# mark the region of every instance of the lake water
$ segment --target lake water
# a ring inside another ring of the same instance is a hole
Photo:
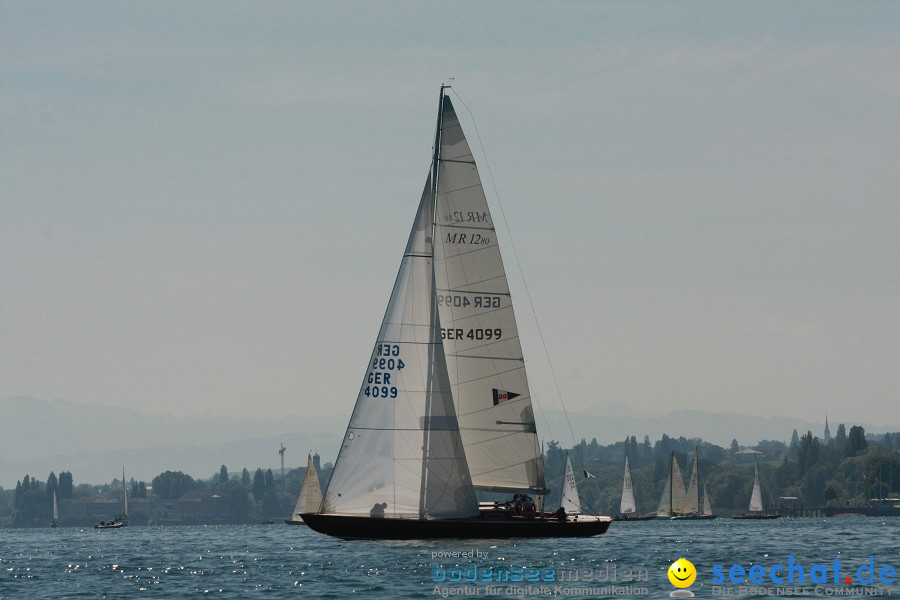
[[[834,518],[830,519],[784,519],[756,522],[724,520],[685,522],[614,523],[607,534],[592,539],[395,542],[342,541],[317,534],[302,526],[273,525],[241,526],[138,527],[102,531],[76,528],[0,530],[0,599],[175,597],[207,596],[219,598],[419,598],[455,594],[480,597],[635,597],[668,598],[673,590],[666,569],[681,556],[692,562],[699,574],[690,589],[698,598],[784,596],[854,597],[866,594],[900,595],[900,583],[886,584],[878,576],[900,571],[900,518]],[[779,586],[768,578],[775,564],[787,565],[789,558],[804,568],[805,582],[786,582]],[[764,583],[730,583],[727,571],[736,563],[747,569],[756,563],[765,570]],[[810,582],[810,572],[816,564],[827,566],[826,584]],[[862,587],[856,577],[868,578],[870,555],[874,566],[874,582]],[[482,553],[476,557],[438,558],[436,553]],[[725,582],[714,584],[714,565],[722,565]],[[839,559],[841,582],[834,584],[834,559]],[[492,583],[464,583],[465,578],[492,579]],[[496,581],[504,577],[523,581]]]

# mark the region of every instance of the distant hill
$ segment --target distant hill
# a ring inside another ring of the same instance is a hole
[[[545,410],[546,422],[538,410],[536,414],[538,429],[545,440],[556,439],[564,447],[572,446],[572,436],[569,431],[570,422],[577,442],[584,438],[588,441],[596,437],[599,443],[608,444],[634,435],[640,443],[645,435],[649,435],[651,441],[657,441],[664,433],[672,437],[701,438],[706,441],[725,447],[735,438],[742,445],[752,445],[762,440],[778,440],[789,444],[794,428],[801,434],[811,431],[819,438],[823,437],[824,421],[816,422],[779,416],[758,417],[732,412],[704,412],[692,410],[682,410],[665,413],[645,412],[620,404],[605,407],[599,406],[590,412],[569,412],[567,422],[565,414],[562,410]],[[900,430],[900,424],[881,426],[855,422],[845,422],[847,429],[852,425],[862,425],[868,433],[882,433]],[[830,422],[831,435],[835,434],[839,422]],[[545,422],[549,423],[550,435],[543,426]]]
[[[195,477],[210,478],[224,463],[231,472],[238,472],[243,468],[279,468],[278,447],[283,442],[287,448],[286,469],[304,465],[307,450],[318,451],[323,463],[334,461],[349,415],[326,417],[233,418],[211,415],[178,417],[151,415],[128,409],[22,397],[0,399],[0,486],[11,487],[27,473],[43,481],[51,471],[70,470],[77,483],[104,483],[120,475],[124,464],[127,478],[149,481],[164,470],[181,470]],[[729,412],[674,411],[669,413],[642,412],[623,405],[599,406],[588,412],[569,412],[569,418],[576,441],[596,439],[603,445],[634,435],[640,442],[646,434],[654,442],[664,433],[674,437],[698,437],[725,447],[735,438],[741,445],[751,445],[763,439],[789,441],[795,427],[801,434],[809,430],[821,437],[824,424],[778,416],[758,417]],[[565,414],[560,410],[536,410],[539,433],[544,441],[555,439],[565,448],[573,444]],[[869,433],[900,430],[896,424],[883,427],[862,424]],[[838,422],[831,423],[832,434],[836,431]]]
[[[126,477],[148,481],[164,470],[181,470],[195,477],[209,477],[224,464],[232,471],[280,466],[277,449],[282,441],[287,448],[286,469],[305,465],[307,450],[318,450],[324,462],[333,461],[346,425],[346,417],[297,417],[242,419],[210,415],[179,417],[151,415],[124,408],[81,404],[58,400],[47,401],[29,397],[0,399],[0,486],[11,487],[27,473],[43,480],[51,471],[70,470],[77,483],[103,483],[121,475],[122,465],[126,467]]]

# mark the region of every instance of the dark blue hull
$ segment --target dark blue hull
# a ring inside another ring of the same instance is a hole
[[[606,532],[611,522],[609,517],[583,517],[579,520],[572,518],[564,522],[548,519],[528,519],[517,517],[494,518],[482,516],[466,519],[436,519],[428,520],[379,518],[308,513],[302,515],[303,521],[312,529],[320,533],[344,539],[373,539],[396,540],[455,538],[466,539],[550,538],[555,537],[590,537]]]

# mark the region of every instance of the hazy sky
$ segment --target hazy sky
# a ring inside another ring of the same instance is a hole
[[[486,165],[491,169],[566,404],[600,413],[613,402],[649,411],[686,408],[809,417],[900,424],[900,2],[654,3],[622,2],[103,2],[1,2],[0,7],[0,397],[24,394],[168,414],[209,412],[227,415],[350,414],[386,304],[428,169],[439,85],[450,76],[474,115],[485,151],[480,148],[469,113],[455,101],[479,163],[497,222],[501,216]],[[506,233],[500,233],[535,395],[546,408],[559,405]]]

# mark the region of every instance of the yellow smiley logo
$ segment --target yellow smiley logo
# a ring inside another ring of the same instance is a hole
[[[693,564],[684,558],[680,558],[671,565],[668,570],[668,577],[673,586],[680,588],[685,588],[692,585],[696,578],[697,572]]]

